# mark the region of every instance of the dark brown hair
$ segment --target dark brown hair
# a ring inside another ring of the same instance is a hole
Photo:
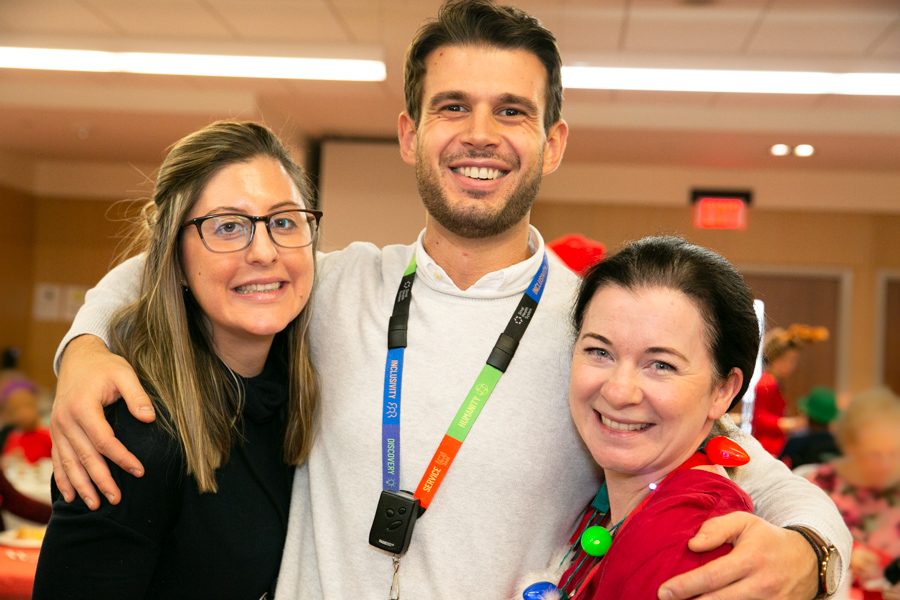
[[[426,71],[426,58],[435,50],[444,46],[480,45],[510,50],[525,50],[535,55],[545,67],[547,75],[544,127],[548,131],[560,118],[563,93],[561,78],[561,60],[555,37],[534,17],[514,7],[497,5],[489,0],[449,0],[440,8],[437,18],[425,22],[417,33],[407,52],[404,68],[406,111],[417,126],[421,115],[422,96]]]
[[[616,285],[631,291],[649,287],[661,287],[679,291],[696,303],[704,322],[708,348],[716,373],[716,381],[724,381],[733,368],[738,368],[743,374],[742,386],[732,402],[732,407],[744,396],[754,370],[759,346],[759,326],[754,309],[751,291],[735,268],[722,256],[708,249],[694,245],[677,236],[646,237],[629,244],[620,251],[591,267],[584,275],[573,312],[573,322],[576,332],[580,331],[588,305],[596,293],[604,287]]]

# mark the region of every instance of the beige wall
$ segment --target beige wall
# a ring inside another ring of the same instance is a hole
[[[35,228],[35,201],[30,195],[4,187],[0,187],[0,213],[4,220],[4,230],[0,238],[0,350],[13,346],[24,350],[28,340],[29,324],[32,297],[34,236]]]
[[[812,197],[799,192],[814,174],[785,172],[772,173],[719,170],[635,169],[613,165],[571,165],[547,178],[532,218],[547,240],[575,231],[596,239],[613,249],[627,240],[657,233],[676,233],[721,252],[740,267],[758,269],[823,269],[850,274],[847,347],[840,352],[849,392],[875,384],[877,286],[879,269],[900,269],[900,177],[874,173],[865,189],[869,203],[852,201],[853,184],[867,178],[865,173],[831,173],[815,191],[826,210],[811,210]],[[123,222],[109,220],[110,198],[132,197],[149,189],[143,176],[154,168],[93,166],[83,172],[76,168],[68,180],[77,182],[68,198],[63,183],[44,177],[28,194],[0,186],[0,214],[13,216],[12,225],[0,238],[2,295],[0,307],[0,343],[23,346],[26,369],[43,385],[52,386],[51,358],[68,323],[35,321],[30,314],[34,283],[92,285],[107,271],[115,255]],[[409,243],[424,225],[424,213],[417,195],[413,168],[400,161],[397,143],[371,145],[340,142],[323,148],[323,170],[320,186],[324,219],[324,248],[336,249],[355,239],[367,239],[378,244]],[[687,182],[700,186],[732,185],[757,189],[747,231],[693,231],[687,201]],[[87,192],[98,176],[96,199]],[[113,219],[121,217],[121,210],[113,210]],[[797,192],[783,195],[781,188]]]
[[[0,322],[2,326],[2,347],[14,344],[23,350],[20,368],[44,387],[51,388],[56,384],[52,369],[52,358],[58,343],[69,327],[69,322],[61,320],[46,321],[34,319],[32,308],[35,284],[43,283],[85,286],[92,286],[110,267],[120,241],[117,235],[122,229],[121,211],[114,209],[112,201],[100,200],[35,198],[15,193],[0,193],[0,214],[7,215],[12,211],[21,216],[22,228],[13,230],[11,236],[3,236],[0,246],[4,258],[0,270],[4,289],[0,307]]]
[[[40,199],[37,206],[34,264],[35,281],[92,286],[109,270],[120,247],[121,234],[126,225],[122,220],[121,205],[106,200]],[[55,381],[52,371],[52,359],[58,343],[70,325],[68,321],[47,323],[32,321],[29,348],[29,367],[42,386]]]
[[[425,212],[417,191],[413,166],[406,165],[400,158],[399,145],[395,143],[364,143],[348,141],[335,141],[323,144],[319,185],[320,207],[325,213],[319,247],[324,251],[340,249],[354,241],[368,241],[380,246],[398,243],[407,243],[414,240],[424,226]]]

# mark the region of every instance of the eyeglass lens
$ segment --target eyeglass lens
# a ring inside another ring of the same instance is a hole
[[[201,233],[204,241],[209,249],[215,252],[226,252],[240,250],[249,245],[253,229],[254,223],[250,218],[238,215],[220,215],[204,220],[201,225]],[[267,227],[271,239],[276,245],[286,248],[298,248],[307,246],[312,243],[316,232],[316,221],[313,215],[300,211],[293,210],[276,213],[270,216],[267,222]]]

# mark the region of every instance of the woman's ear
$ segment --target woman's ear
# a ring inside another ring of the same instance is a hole
[[[188,283],[183,266],[180,259],[179,259],[176,266],[176,270],[175,274],[177,278],[179,284],[183,289],[184,291],[188,291],[189,289]]]
[[[718,419],[726,413],[736,395],[739,393],[743,380],[743,374],[740,369],[734,367],[723,382],[717,388],[707,417],[713,420]]]

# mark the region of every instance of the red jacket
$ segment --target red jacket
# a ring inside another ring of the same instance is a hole
[[[753,434],[767,451],[777,457],[783,448],[786,440],[785,435],[778,426],[778,420],[783,417],[786,403],[774,376],[766,371],[761,377],[755,388],[755,397],[753,419]]]
[[[633,515],[614,537],[609,551],[602,559],[598,570],[578,596],[577,600],[656,600],[659,586],[674,576],[692,570],[728,553],[732,545],[724,545],[710,552],[697,554],[687,548],[687,543],[696,533],[704,522],[710,518],[738,511],[752,512],[752,502],[749,496],[734,483],[722,476],[704,470],[687,469],[677,471],[653,493],[644,508]],[[560,585],[567,581],[577,563],[562,576]]]

